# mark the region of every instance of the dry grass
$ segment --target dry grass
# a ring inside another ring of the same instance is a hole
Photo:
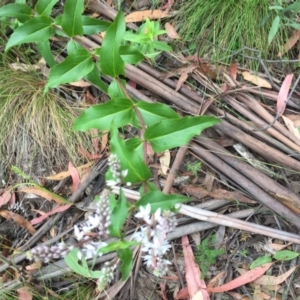
[[[52,91],[43,96],[43,90],[45,82],[35,71],[29,72],[15,71],[8,67],[0,67],[0,156],[5,159],[6,165],[15,164],[27,172],[36,167],[39,160],[43,160],[43,165],[49,167],[65,166],[70,161],[76,164],[82,160],[82,156],[78,154],[77,148],[80,144],[91,151],[91,137],[89,134],[72,131],[72,125],[77,116],[83,111],[73,106],[62,97]]]

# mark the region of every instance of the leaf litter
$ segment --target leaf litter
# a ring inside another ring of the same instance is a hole
[[[181,290],[172,295],[176,299],[183,297],[194,299],[209,299],[209,293],[221,293],[234,290],[231,294],[237,298],[242,295],[242,290],[238,288],[243,286],[250,291],[254,288],[258,291],[264,286],[268,286],[269,290],[264,290],[264,296],[270,296],[273,290],[270,285],[284,285],[286,280],[292,275],[296,268],[291,266],[286,272],[282,272],[274,267],[274,263],[248,270],[249,265],[251,242],[243,241],[242,236],[243,231],[234,231],[229,226],[219,244],[229,252],[240,248],[231,262],[224,256],[220,257],[216,266],[212,266],[205,280],[200,280],[201,265],[195,264],[193,250],[195,245],[189,245],[187,234],[179,233],[177,240],[182,236],[182,245],[175,248],[176,256],[182,255],[185,259],[173,272],[179,276],[157,286],[154,279],[149,291],[160,294],[162,299],[169,297],[172,284],[181,286]],[[174,75],[180,74],[177,82],[173,82],[173,89],[182,93],[186,96],[187,91],[182,89],[194,90],[196,86],[190,85],[191,79],[197,81],[197,88],[203,89],[209,96],[214,98],[213,106],[217,105],[224,109],[221,94],[225,101],[233,93],[244,93],[255,99],[261,107],[266,108],[272,116],[281,115],[289,131],[298,138],[297,127],[289,117],[287,109],[298,109],[299,97],[296,92],[293,96],[293,101],[288,102],[287,97],[293,83],[292,74],[287,75],[275,97],[270,93],[272,78],[265,79],[249,70],[243,70],[237,63],[233,62],[230,67],[206,62],[202,62],[200,68],[197,63],[182,67],[184,70]],[[81,176],[79,172],[91,173],[91,162],[81,166],[78,162],[73,166],[70,162],[68,171],[59,170],[55,175],[50,175],[52,170],[48,170],[48,176],[43,176],[47,183],[54,181],[63,182],[64,188],[59,188],[63,196],[57,196],[51,191],[52,185],[49,191],[43,187],[29,187],[10,192],[3,190],[0,196],[2,200],[0,215],[7,220],[12,220],[20,227],[32,234],[37,230],[31,226],[40,223],[52,215],[69,209],[70,205],[65,202],[66,195],[75,194],[79,187]],[[211,167],[206,161],[202,161],[203,166],[197,175],[190,176],[192,185],[172,189],[191,196],[192,205],[202,205],[210,201],[211,208],[222,214],[230,213],[241,210],[246,203],[247,209],[256,208],[249,214],[250,222],[255,220],[254,214],[266,226],[278,227],[278,222],[283,223],[283,219],[277,220],[271,215],[264,215],[265,211],[270,212],[266,207],[262,208],[257,203],[259,197],[239,188],[239,183],[233,181],[228,173],[224,170],[215,169],[216,179],[210,182],[209,188],[205,187],[205,179],[211,172]],[[32,213],[39,213],[41,217],[32,217],[31,221],[18,214],[3,208],[11,201],[11,195],[17,193],[32,193],[43,199],[56,202],[58,206],[53,206],[46,211],[31,208]],[[274,170],[274,174],[285,172],[285,181],[295,180],[299,178],[297,169],[281,167],[280,162],[274,161],[267,161],[253,150],[256,159],[270,165]],[[149,9],[142,12],[134,12],[126,17],[127,22],[139,22],[147,18],[162,18],[170,15],[166,11]],[[79,146],[81,150],[75,149],[89,159],[95,159],[100,157],[99,150],[95,147],[95,143],[87,149],[83,145]],[[208,138],[217,140],[227,137],[225,133],[215,130],[207,130]],[[285,247],[293,250],[296,244],[285,244],[275,240],[273,244],[278,245],[276,252]],[[284,46],[285,51],[289,51],[298,39],[298,31],[289,42],[288,46]],[[257,88],[268,101],[264,103],[252,92],[253,87]],[[201,237],[213,234],[216,229],[210,228],[200,230]],[[161,162],[164,175],[171,164],[169,157],[166,161]],[[298,198],[286,197],[291,205],[299,206]],[[107,136],[102,138],[101,149],[102,154],[107,144]],[[145,87],[142,92],[155,95],[155,89]],[[28,297],[28,290],[18,289],[20,297]],[[73,223],[80,219],[80,213],[69,216]],[[169,35],[173,38],[177,37],[172,27],[167,26]],[[226,265],[242,275],[237,275],[224,270]],[[182,274],[187,276],[182,287],[178,279]],[[119,283],[118,291],[127,290],[126,284]],[[227,85],[223,91],[218,85],[216,79]],[[186,162],[194,162],[190,154],[185,157]],[[263,275],[270,267],[274,275]],[[78,82],[75,87],[86,88],[82,82]],[[66,166],[69,161],[64,154],[62,159]],[[249,241],[257,239],[258,234],[252,234]],[[27,64],[21,65],[22,71],[27,72]],[[227,80],[225,75],[229,75],[237,83]],[[182,167],[179,173],[184,174],[189,172]],[[264,119],[263,112],[257,111],[258,116]],[[290,149],[281,148],[288,155]],[[173,2],[169,0],[166,6],[172,6]],[[92,190],[98,185],[92,181]],[[215,113],[209,106],[208,110],[210,114]],[[277,98],[277,110],[273,109]],[[205,99],[205,94],[201,94],[201,99]],[[227,203],[219,205],[223,199]],[[193,225],[193,218],[188,219]],[[260,243],[267,244],[265,239]],[[144,282],[149,280],[146,275]],[[232,155],[237,155],[232,149]],[[170,156],[177,155],[175,151]],[[247,107],[249,111],[253,112],[251,108]],[[148,274],[147,270],[140,270]],[[291,225],[296,233],[295,226]],[[166,76],[163,80],[170,79]],[[165,100],[158,97],[159,101]],[[258,124],[252,123],[257,128]],[[241,263],[244,268],[239,268]],[[188,289],[183,289],[186,284]]]

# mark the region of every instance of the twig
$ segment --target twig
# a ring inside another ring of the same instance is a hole
[[[231,218],[218,213],[208,211],[186,205],[181,205],[179,212],[185,215],[192,217],[192,218],[204,221],[235,228],[247,231],[252,232],[286,241],[290,241],[299,244],[300,242],[300,236],[295,234],[290,233],[259,225]]]
[[[168,194],[173,184],[175,178],[178,172],[180,166],[184,158],[188,148],[186,147],[188,146],[182,146],[178,151],[175,159],[171,168],[164,186],[163,191],[164,193]]]

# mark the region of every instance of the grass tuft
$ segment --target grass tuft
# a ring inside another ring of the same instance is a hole
[[[28,72],[17,71],[3,65],[0,69],[0,156],[6,161],[6,165],[15,165],[19,167],[27,173],[31,173],[32,169],[42,162],[44,167],[61,167],[66,165],[70,161],[76,164],[82,160],[82,156],[78,152],[78,146],[81,145],[91,151],[91,136],[86,133],[76,132],[72,131],[72,125],[83,109],[75,107],[58,94],[51,91],[43,97],[43,91],[45,83],[36,71]]]
[[[260,24],[269,12],[270,0],[230,0],[226,1],[218,0],[197,0],[195,1],[190,0],[181,2],[177,18],[177,22],[180,26],[180,35],[185,45],[188,44],[195,53],[199,44],[201,45],[199,51],[200,56],[204,55],[213,60],[217,60],[229,63],[233,58],[227,58],[233,52],[237,51],[245,47],[261,51],[261,57],[270,59],[270,55],[275,56],[288,38],[288,32],[287,28],[281,28],[278,32],[273,42],[268,47],[268,36],[275,13],[270,15],[267,21],[264,25]],[[242,63],[244,67],[249,67],[249,59],[245,59],[239,63]],[[257,53],[246,51],[242,53],[257,57]]]

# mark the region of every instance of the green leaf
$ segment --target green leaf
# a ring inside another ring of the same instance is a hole
[[[111,99],[119,99],[126,98],[126,96],[124,92],[117,81],[115,80],[113,80],[110,84],[108,88],[108,95],[109,95]],[[124,80],[122,80],[123,86],[126,86],[126,81]]]
[[[124,36],[124,40],[127,41],[129,41],[137,43],[145,43],[150,41],[148,36],[145,34],[136,34],[132,32],[126,32]]]
[[[133,241],[128,242],[126,241],[119,240],[119,241],[112,242],[110,243],[106,246],[102,247],[100,252],[103,254],[104,254],[117,251],[121,249],[127,249],[133,246],[141,245],[140,244],[140,243]]]
[[[117,155],[117,156],[120,161],[122,170],[128,170],[128,174],[126,177],[126,182],[137,183],[147,181],[151,176],[151,172],[147,166],[139,156],[134,153],[136,152],[131,149],[126,147],[124,140],[118,137],[118,131],[116,127],[112,125],[111,132],[111,152]]]
[[[158,50],[169,52],[173,50],[172,49],[169,45],[164,42],[159,41],[155,40],[153,42],[153,47]]]
[[[85,49],[82,46],[72,39],[71,38],[67,44],[67,51],[69,55],[73,52],[79,49]]]
[[[36,45],[39,51],[45,60],[46,62],[51,68],[55,66],[56,64],[56,62],[52,53],[49,40],[48,40],[41,42],[37,42]]]
[[[96,65],[95,65],[92,71],[86,75],[86,79],[93,84],[103,91],[104,93],[108,93],[108,88],[107,84],[102,81],[100,77],[100,71]]]
[[[57,86],[61,84],[78,81],[93,70],[94,66],[91,54],[87,50],[83,49],[78,49],[72,53],[62,62],[56,65],[51,69],[47,85],[46,85],[44,93],[48,91],[49,89]]]
[[[117,205],[117,201],[115,195],[111,193],[110,192],[109,199],[109,206],[111,211],[113,211],[116,205]]]
[[[162,208],[162,211],[167,210],[173,209],[177,203],[180,203],[189,201],[189,198],[187,197],[175,194],[165,194],[160,191],[152,191],[142,196],[141,199],[136,203],[136,207],[145,206],[149,203],[151,206],[151,213],[155,213],[158,208]]]
[[[59,0],[38,0],[37,4],[36,4],[35,8],[38,14],[42,16],[50,16],[52,11],[53,7]]]
[[[52,26],[52,22],[51,18],[45,17],[37,17],[26,22],[15,31],[11,36],[6,46],[6,51],[12,47],[18,45],[25,43],[37,42],[41,42],[47,40],[54,34],[54,29],[50,26]]]
[[[143,143],[142,139],[138,138],[132,138],[125,141],[125,144],[127,148],[132,150],[134,153],[134,155],[136,155],[143,159]]]
[[[289,11],[293,11],[297,13],[300,11],[300,1],[296,1],[298,2],[295,2],[289,5],[285,8],[282,10],[285,12]]]
[[[135,64],[135,65],[142,61],[144,58],[144,56],[136,47],[132,46],[121,46],[120,49],[120,53],[122,60],[126,63],[131,64]]]
[[[122,262],[120,269],[122,276],[122,281],[125,281],[129,276],[131,272],[133,265],[133,263],[132,250],[128,248],[126,249],[122,249],[118,251],[118,256]]]
[[[168,119],[174,119],[179,118],[179,115],[172,109],[168,106],[164,104],[158,103],[150,103],[142,101],[141,101],[136,104],[136,105],[141,114],[146,125],[149,127],[163,120]]]
[[[266,255],[265,256],[259,257],[254,261],[251,263],[250,268],[251,269],[253,269],[260,266],[265,264],[268,263],[272,262],[272,258],[270,256]]]
[[[24,4],[18,3],[12,3],[14,4],[9,4],[4,6],[0,8],[0,17],[13,17],[15,18],[22,23],[24,23],[30,19],[32,11],[30,7]]]
[[[192,117],[188,116],[183,118],[178,119],[174,119],[164,120],[160,122],[155,124],[147,129],[144,136],[146,140],[150,142],[155,152],[162,152],[169,149],[187,144],[191,138],[195,136],[200,134],[202,130],[212,126],[221,121],[218,119],[213,117],[207,116]]]
[[[283,7],[281,6],[276,5],[274,6],[269,6],[269,10],[283,10]]]
[[[74,248],[66,255],[65,260],[66,264],[68,265],[71,270],[83,276],[88,277],[89,277],[89,274],[88,269],[84,268],[83,266],[79,265],[78,261],[78,257],[77,255],[79,251],[77,248]]]
[[[275,36],[278,31],[280,24],[280,16],[276,16],[273,21],[271,27],[268,37],[268,44],[270,45],[273,40]]]
[[[86,16],[82,16],[83,34],[87,35],[91,35],[106,31],[107,29],[111,24],[112,23],[108,22],[94,18],[91,18]]]
[[[150,192],[156,191],[158,190],[155,184],[151,182],[147,182],[147,190],[145,193],[145,185],[141,185],[140,189],[139,190],[140,195],[144,195]]]
[[[295,29],[300,30],[300,24],[296,23],[289,23],[285,24],[285,25]]]
[[[65,5],[64,7],[64,11],[62,17],[62,27],[64,31],[69,37],[73,37],[77,35],[82,36],[83,34],[82,15],[84,8],[84,0],[67,0]]]
[[[111,126],[112,122],[114,122],[114,125],[119,128],[127,124],[132,122],[135,118],[134,110],[133,109],[133,105],[131,101],[125,98],[121,100],[123,101],[117,100],[119,101],[112,100],[105,103],[93,106],[84,111],[76,120],[72,129],[76,130],[85,131],[90,129],[95,128],[103,130],[109,130]]]
[[[122,228],[125,221],[129,214],[128,209],[127,200],[125,196],[122,188],[120,188],[120,192],[117,204],[114,209],[111,213],[111,224],[109,227],[110,235],[116,237],[121,237],[123,236],[122,232]]]
[[[113,23],[109,27],[106,32],[105,38],[104,38],[101,49],[100,66],[102,71],[104,75],[108,75],[114,78],[120,75],[125,75],[125,65],[120,55],[119,50],[123,37],[125,33],[125,22],[123,14],[120,10]]]
[[[283,251],[276,252],[274,256],[273,257],[274,259],[282,261],[287,260],[291,260],[299,256],[299,253],[292,251],[287,250],[283,250]]]
[[[78,262],[78,254],[79,250],[76,248],[74,248],[66,255],[65,260],[66,264],[68,265],[70,269],[76,273],[86,277],[89,278],[94,278],[96,279],[101,277],[104,275],[103,271],[93,271],[88,268],[88,265],[85,258],[83,256],[81,261],[82,265],[81,266]]]

